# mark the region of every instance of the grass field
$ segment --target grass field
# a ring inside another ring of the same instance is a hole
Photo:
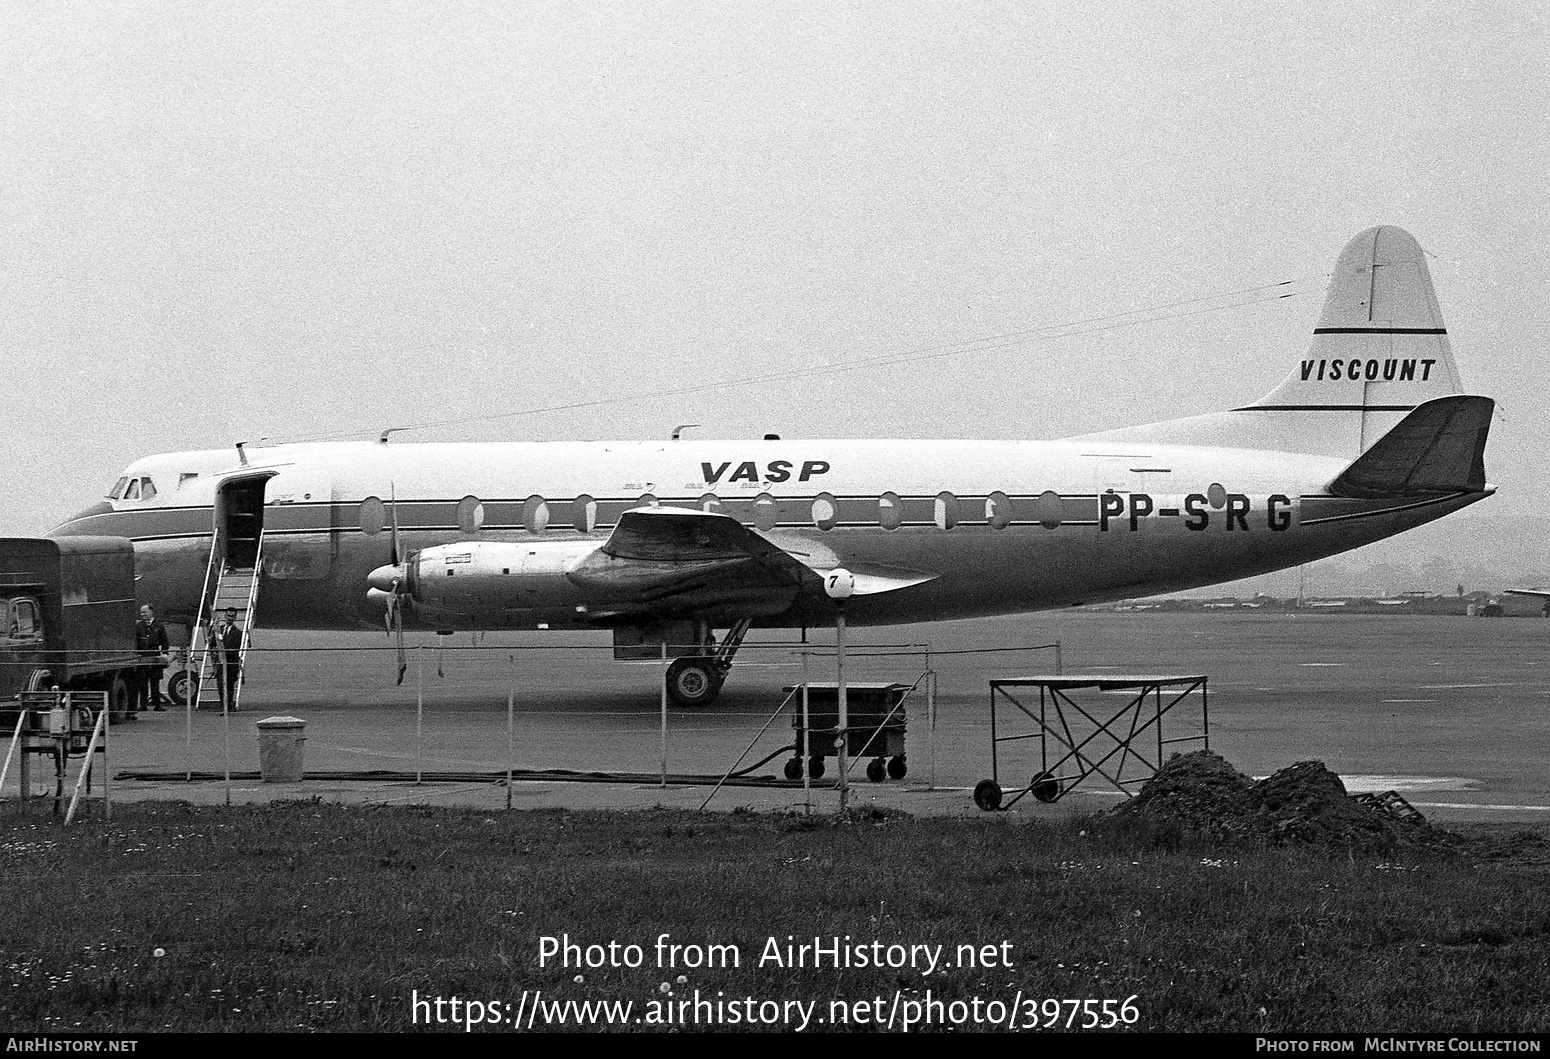
[[[637,1030],[665,1021],[718,1020],[722,1028],[831,1028],[926,1017],[979,1029],[972,1013],[1020,1028],[1134,1017],[1134,1031],[1544,1031],[1550,1028],[1550,909],[1544,833],[1491,833],[1496,855],[1380,855],[1211,848],[1168,826],[1095,818],[1056,823],[756,814],[521,812],[352,807],[299,802],[224,810],[160,802],[117,807],[111,828],[94,821],[66,829],[34,807],[0,810],[0,889],[7,914],[0,929],[0,1024],[9,1030],[402,1030],[454,1014],[448,1001],[477,999],[482,1029],[543,1028],[558,1015],[602,1029],[605,1017]],[[890,957],[919,946],[915,967],[785,967],[787,937]],[[615,944],[614,963],[639,954],[641,967],[539,965],[543,939],[568,937],[583,962],[587,946]],[[715,946],[736,946],[737,966],[687,966]],[[564,1007],[571,1001],[630,1003],[630,1010]],[[658,940],[687,947],[659,967]],[[925,963],[934,945],[943,945],[935,970]],[[1083,1009],[1047,1000],[1099,1001]]]

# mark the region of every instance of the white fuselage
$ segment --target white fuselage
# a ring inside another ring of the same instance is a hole
[[[244,465],[233,450],[166,454],[137,461],[124,475],[155,482],[152,500],[109,500],[74,517],[52,533],[127,536],[135,542],[141,597],[171,622],[194,621],[216,524],[218,486],[237,477],[269,475],[263,489],[263,578],[255,620],[272,628],[344,628],[381,624],[382,608],[366,598],[368,576],[389,560],[394,520],[405,551],[460,541],[497,541],[532,546],[532,595],[460,622],[436,621],[436,627],[590,627],[584,590],[565,579],[564,564],[605,541],[623,510],[656,504],[728,513],[815,570],[846,566],[916,571],[930,580],[853,600],[847,615],[857,624],[898,623],[1022,612],[1181,590],[1297,565],[1393,535],[1475,502],[1487,491],[1369,501],[1333,497],[1326,488],[1348,460],[1267,450],[1090,440],[1043,442],[838,440],[684,441],[661,442],[292,445],[247,450]],[[828,600],[815,599],[756,620],[767,627],[817,624],[829,619]]]

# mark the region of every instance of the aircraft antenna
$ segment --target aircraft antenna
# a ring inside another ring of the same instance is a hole
[[[702,425],[694,423],[686,423],[675,426],[671,435],[671,440],[680,440],[681,435],[684,430],[692,428],[697,428]]]

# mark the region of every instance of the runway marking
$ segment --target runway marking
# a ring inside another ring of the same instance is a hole
[[[1380,700],[1384,703],[1434,703],[1440,700],[1432,698],[1417,699],[1404,698],[1400,699],[1388,699]]]
[[[1414,806],[1428,808],[1475,809],[1510,811],[1529,811],[1550,812],[1550,806],[1542,805],[1517,805],[1473,803],[1444,803],[1412,802]]]
[[[1434,791],[1457,790],[1464,791],[1478,789],[1478,780],[1464,777],[1437,777],[1381,774],[1359,774],[1341,777],[1348,792],[1364,793],[1390,790],[1403,791]]]
[[[1346,665],[1346,663],[1312,662],[1305,662],[1299,664],[1304,667],[1341,667]]]
[[[1470,684],[1435,685],[1426,685],[1420,686],[1419,690],[1446,690],[1469,689],[1515,687],[1516,683],[1472,683]]]

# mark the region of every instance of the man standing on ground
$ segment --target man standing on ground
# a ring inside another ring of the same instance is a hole
[[[224,707],[228,710],[237,710],[236,691],[240,672],[243,636],[243,630],[236,622],[236,608],[227,608],[224,624],[216,631],[216,643],[217,657],[222,663],[218,681]]]
[[[139,619],[135,626],[136,648],[139,662],[131,689],[131,712],[145,712],[149,706],[157,712],[166,712],[161,692],[161,682],[167,664],[170,647],[165,625],[155,619],[153,608],[148,604],[139,608]]]

